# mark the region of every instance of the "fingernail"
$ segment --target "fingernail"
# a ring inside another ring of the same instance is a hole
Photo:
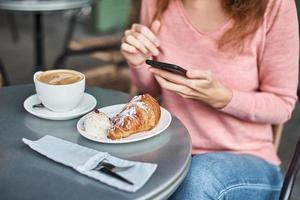
[[[158,56],[159,55],[159,51],[157,50],[155,50],[153,55],[156,56]]]

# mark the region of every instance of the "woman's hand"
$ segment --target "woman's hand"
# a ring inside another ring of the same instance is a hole
[[[212,73],[210,71],[194,69],[187,71],[187,77],[182,76],[171,73],[166,71],[153,68],[150,68],[150,71],[154,73],[156,79],[162,88],[176,92],[178,94],[184,98],[193,99],[198,100],[205,103],[214,108],[219,109],[225,107],[230,101],[232,97],[232,91],[224,86],[218,81],[212,77]]]
[[[131,29],[125,31],[124,36],[122,39],[121,50],[121,52],[128,62],[133,64],[134,65],[139,65],[145,62],[145,60],[150,58],[153,56],[157,56],[159,53],[158,47],[159,45],[159,41],[156,35],[158,33],[160,26],[160,22],[156,20],[152,24],[150,28],[140,24],[133,24],[131,28]]]

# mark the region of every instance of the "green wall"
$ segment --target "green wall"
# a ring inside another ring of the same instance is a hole
[[[94,10],[94,14],[95,30],[102,33],[107,33],[118,30],[122,30],[127,24],[128,16],[129,14],[131,1],[129,0],[97,0],[95,4]]]

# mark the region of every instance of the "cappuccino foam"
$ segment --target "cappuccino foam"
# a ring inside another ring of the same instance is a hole
[[[74,83],[78,82],[84,78],[81,75],[74,72],[64,71],[59,71],[57,72],[45,72],[41,74],[36,78],[41,82],[52,85],[65,85]]]

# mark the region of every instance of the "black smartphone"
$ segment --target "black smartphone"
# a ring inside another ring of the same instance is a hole
[[[146,64],[153,66],[152,67],[168,71],[169,72],[170,72],[184,76],[186,76],[187,70],[177,65],[173,64],[167,63],[151,60],[146,59]]]

